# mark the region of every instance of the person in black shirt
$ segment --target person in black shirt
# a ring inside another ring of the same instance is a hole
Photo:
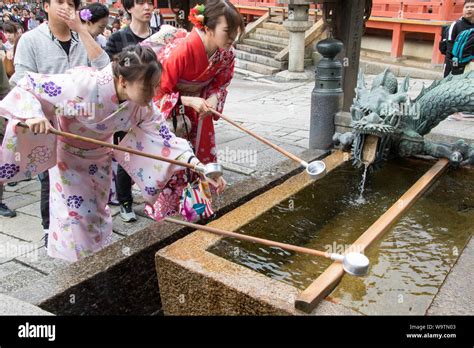
[[[150,36],[155,32],[150,26],[150,22],[153,9],[153,4],[152,0],[123,0],[122,4],[127,14],[131,17],[131,21],[130,25],[113,33],[108,40],[105,50],[111,59],[116,55],[122,51],[125,47],[138,44]],[[132,179],[122,167],[118,165],[116,180],[116,185],[117,199],[120,205],[120,216],[124,222],[129,222],[136,221],[136,216],[132,208],[133,203],[132,186]],[[117,144],[126,136],[127,132],[117,132],[114,136],[114,143]]]
[[[448,76],[451,72],[454,75],[462,74],[464,71],[464,65],[454,66],[453,67],[452,60],[453,57],[452,52],[455,40],[462,31],[474,28],[474,0],[466,0],[464,4],[463,11],[463,16],[458,20],[452,23],[448,30],[447,44],[447,48],[445,62],[444,77]]]
[[[129,26],[119,30],[111,35],[107,43],[105,50],[111,59],[115,55],[119,53],[127,46],[137,44],[141,42],[153,34],[154,30],[150,26],[150,22],[153,9],[152,0],[144,1],[146,0],[123,0],[122,3],[129,16],[131,17],[131,22]]]

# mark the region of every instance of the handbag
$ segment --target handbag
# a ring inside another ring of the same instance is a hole
[[[180,198],[179,213],[188,221],[195,221],[208,218],[214,214],[212,207],[212,198],[209,184],[204,177],[199,176],[193,181],[188,183],[184,189]],[[189,142],[189,133],[187,124],[184,120],[184,129],[186,134],[186,138]],[[191,181],[192,175],[190,170],[186,169],[187,176]],[[176,114],[173,113],[174,126],[176,127]],[[195,156],[191,156],[188,160],[189,164]],[[186,116],[182,113],[183,119]]]
[[[212,201],[211,194],[208,182],[199,178],[193,182],[188,184],[183,190],[180,200],[179,213],[188,221],[195,221],[211,217],[214,213],[212,209]]]

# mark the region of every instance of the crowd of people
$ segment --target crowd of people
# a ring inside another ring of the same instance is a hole
[[[199,166],[216,161],[216,154],[212,110],[222,111],[229,83],[232,79],[235,55],[232,45],[244,28],[242,16],[229,0],[210,0],[194,8],[189,19],[196,25],[191,32],[165,25],[163,17],[149,0],[122,0],[124,12],[113,20],[107,7],[97,2],[81,7],[80,0],[43,0],[45,17],[37,27],[25,29],[14,17],[15,29],[6,22],[3,27],[7,46],[5,58],[12,58],[11,72],[4,61],[0,75],[1,87],[0,118],[3,140],[0,155],[0,201],[4,182],[9,184],[38,177],[41,185],[40,208],[48,256],[76,261],[99,250],[109,243],[112,231],[112,219],[108,204],[120,204],[120,217],[127,222],[137,221],[133,206],[132,184],[137,183],[146,202],[145,212],[156,221],[170,215],[181,215],[189,221],[212,215],[211,198],[225,189],[225,180],[221,177],[214,180],[180,166],[110,149],[87,142],[49,134],[52,128],[116,144]],[[14,217],[16,213],[0,202],[0,214],[4,217]],[[19,131],[17,122],[24,122],[30,129]],[[185,132],[177,118],[186,119]]]

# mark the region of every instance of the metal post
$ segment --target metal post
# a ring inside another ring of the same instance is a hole
[[[319,42],[316,47],[318,51],[323,57],[319,62],[316,69],[316,77],[315,86],[312,92],[311,103],[311,110],[309,148],[326,150],[332,148],[332,138],[335,131],[335,116],[337,112],[341,111],[343,102],[342,75],[342,65],[340,61],[334,58],[343,50],[343,45],[341,41],[334,39],[326,39]]]

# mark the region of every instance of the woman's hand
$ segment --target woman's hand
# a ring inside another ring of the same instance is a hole
[[[181,97],[181,102],[182,100],[183,105],[193,108],[194,110],[200,114],[206,114],[210,112],[210,108],[212,107],[205,99],[198,97]]]
[[[216,188],[216,190],[217,194],[218,194],[222,193],[225,189],[227,184],[224,178],[222,176],[215,180],[208,178],[205,179],[210,183],[210,184]]]
[[[209,105],[210,109],[216,110],[217,108],[218,100],[216,95],[215,94],[213,95],[207,99],[206,100],[207,105]],[[209,116],[213,115],[212,111],[209,110],[209,112],[205,113],[199,115],[200,119],[202,119],[208,116]]]
[[[25,121],[31,131],[36,134],[38,133],[43,134],[48,134],[52,128],[52,127],[48,120],[47,119],[39,118],[33,118]]]
[[[61,8],[57,10],[57,13],[60,19],[62,19],[68,26],[71,30],[76,32],[79,33],[82,31],[87,30],[84,24],[81,22],[80,17],[79,11],[75,12],[76,11],[69,10],[69,11]]]

